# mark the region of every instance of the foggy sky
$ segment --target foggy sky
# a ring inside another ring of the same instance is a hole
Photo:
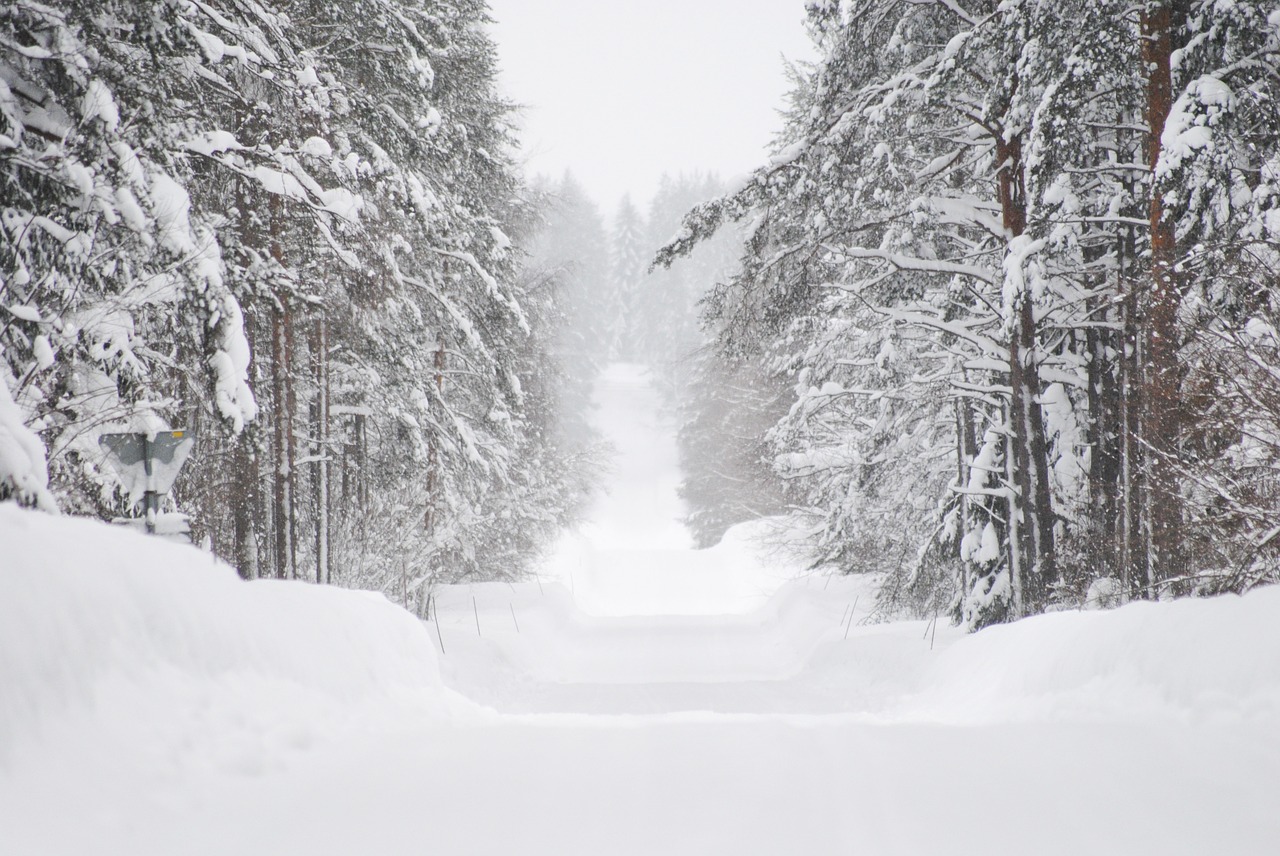
[[[663,172],[715,171],[728,180],[764,162],[767,144],[782,123],[777,113],[788,88],[782,60],[812,59],[814,51],[803,30],[804,0],[489,0],[501,65],[500,87],[503,94],[525,106],[521,119],[523,154],[529,176],[541,173],[557,177],[568,167],[609,215],[625,191],[644,206]]]

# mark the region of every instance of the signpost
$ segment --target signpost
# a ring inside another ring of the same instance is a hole
[[[116,473],[129,494],[131,504],[136,505],[140,498],[144,503],[146,531],[154,535],[156,529],[156,518],[159,512],[160,497],[168,493],[191,452],[194,444],[194,437],[190,432],[180,430],[149,433],[116,433],[104,434],[99,437],[99,444],[107,453],[106,461]]]

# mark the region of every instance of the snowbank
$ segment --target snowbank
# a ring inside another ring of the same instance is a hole
[[[285,741],[305,740],[316,730],[395,699],[430,708],[443,705],[435,652],[422,624],[378,595],[276,581],[241,582],[232,569],[197,550],[84,519],[59,518],[0,503],[0,773],[12,752],[29,752],[85,728],[128,740],[150,731],[176,747],[233,733],[241,736],[242,761],[263,749],[264,734],[291,729]]]
[[[1073,719],[1140,721],[1159,716],[1198,720],[1280,720],[1280,586],[1235,596],[1156,603],[1139,602],[1108,612],[1064,612],[1034,617],[1013,624],[989,628],[952,644],[921,677],[920,690],[903,709],[909,715],[960,723],[1018,720]]]

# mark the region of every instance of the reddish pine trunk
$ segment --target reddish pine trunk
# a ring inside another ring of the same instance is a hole
[[[1176,469],[1181,428],[1177,313],[1181,296],[1175,272],[1177,246],[1173,220],[1166,213],[1164,199],[1154,173],[1161,151],[1161,139],[1172,104],[1171,56],[1172,51],[1171,8],[1167,0],[1148,0],[1142,19],[1142,57],[1147,73],[1146,99],[1147,161],[1152,170],[1150,211],[1151,289],[1147,307],[1144,343],[1146,347],[1145,410],[1142,427],[1146,455],[1149,557],[1153,582],[1181,575],[1183,568],[1181,533],[1182,506]]]

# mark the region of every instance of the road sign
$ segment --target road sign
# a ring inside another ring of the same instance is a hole
[[[194,444],[194,436],[189,432],[180,430],[150,433],[110,433],[99,436],[99,445],[107,452],[106,462],[119,477],[123,487],[128,491],[131,505],[144,499],[148,532],[155,532],[155,518],[159,508],[159,497],[168,493],[191,452]]]

